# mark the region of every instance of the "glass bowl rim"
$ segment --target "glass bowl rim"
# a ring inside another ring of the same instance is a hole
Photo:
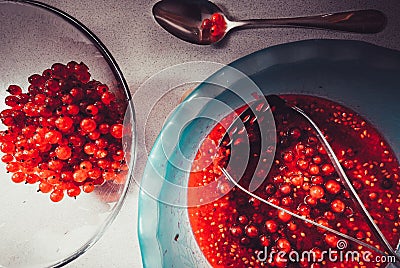
[[[136,145],[137,139],[135,134],[136,130],[136,126],[135,111],[133,105],[132,97],[127,83],[115,59],[107,48],[103,43],[93,32],[77,19],[65,12],[59,9],[47,4],[32,0],[1,0],[0,3],[8,3],[21,4],[35,8],[41,9],[52,14],[68,23],[86,37],[96,48],[100,52],[119,84],[122,86],[127,103],[127,109],[131,114],[131,118],[133,137],[131,151],[131,157],[128,164],[129,168],[129,173],[125,184],[122,190],[121,195],[104,222],[98,227],[96,234],[83,245],[72,253],[67,257],[63,259],[46,265],[46,267],[61,267],[75,260],[76,259],[88,250],[100,239],[119,213],[125,200],[132,181],[133,172],[136,159]]]

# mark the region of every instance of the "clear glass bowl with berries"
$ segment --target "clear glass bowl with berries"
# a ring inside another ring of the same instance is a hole
[[[206,103],[197,120],[182,122],[184,107],[171,115],[153,148],[141,184],[151,181],[153,188],[158,189],[157,199],[152,198],[142,189],[139,201],[139,223],[139,236],[144,267],[358,267],[394,267],[395,259],[369,225],[357,202],[341,179],[314,129],[307,120],[292,109],[283,108],[273,102],[269,102],[274,120],[275,150],[267,148],[266,154],[273,154],[272,166],[262,158],[264,150],[261,144],[265,137],[260,124],[269,109],[258,111],[257,97],[249,106],[255,106],[252,112],[236,106],[237,94],[247,94],[250,88],[246,87],[232,94],[231,87],[241,83],[231,84],[235,77],[229,77],[233,66],[251,78],[269,101],[272,95],[278,95],[288,103],[302,109],[323,132],[362,202],[390,245],[399,255],[400,227],[399,209],[400,177],[400,155],[399,124],[400,108],[397,104],[400,64],[400,52],[357,41],[327,40],[307,40],[268,48],[247,56],[224,68],[196,89],[183,103],[188,106],[200,98],[217,99],[239,111],[240,119],[232,121],[233,113],[228,114],[219,121],[200,121],[200,117],[216,108],[214,104]],[[182,128],[175,147],[166,157],[165,149],[172,146],[168,138],[175,139],[176,128]],[[239,173],[231,163],[247,157],[244,173]],[[169,191],[171,183],[188,187],[186,194]],[[245,191],[256,178],[263,183],[251,193]],[[224,168],[233,179],[239,180],[236,185],[229,185]],[[225,88],[215,89],[214,81],[225,81]],[[292,214],[268,205],[265,201],[284,209]],[[154,183],[155,176],[161,176],[160,185]],[[233,154],[233,145],[243,149]],[[348,255],[359,253],[360,259],[352,258]],[[210,190],[193,191],[191,187]],[[303,218],[320,225],[315,226]],[[224,121],[233,122],[231,126]],[[211,200],[216,194],[222,194]]]
[[[73,260],[82,254],[98,240],[119,212],[128,191],[134,159],[134,114],[129,89],[117,64],[107,49],[95,35],[77,20],[57,9],[34,1],[0,1],[0,53],[2,57],[0,68],[1,77],[0,120],[0,168],[2,176],[0,182],[0,234],[2,238],[0,245],[0,267],[59,267]]]

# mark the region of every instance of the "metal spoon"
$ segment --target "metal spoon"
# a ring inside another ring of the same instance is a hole
[[[269,19],[258,19],[235,21],[229,20],[219,7],[211,2],[202,0],[187,1],[183,0],[162,0],[154,5],[153,10],[153,14],[157,22],[166,30],[173,35],[183,40],[194,44],[207,45],[218,42],[224,38],[229,31],[236,28],[286,27],[313,28],[336,30],[359,33],[376,33],[381,31],[385,28],[387,20],[385,15],[381,12],[376,10],[361,10],[302,17]],[[215,37],[204,31],[201,26],[203,20],[210,17],[215,13],[219,13],[224,16],[226,23],[226,29],[222,34]]]

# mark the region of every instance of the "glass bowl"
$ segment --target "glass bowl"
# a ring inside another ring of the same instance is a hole
[[[135,135],[133,135],[135,126],[133,107],[128,86],[116,62],[108,50],[92,32],[74,18],[55,8],[35,1],[0,1],[0,53],[2,58],[0,66],[1,77],[0,82],[0,107],[2,111],[11,108],[6,106],[5,98],[11,94],[6,91],[10,85],[19,85],[25,93],[29,84],[27,78],[33,74],[41,74],[55,63],[65,64],[74,61],[78,64],[82,62],[88,66],[91,78],[107,85],[120,107],[118,120],[124,123],[123,137],[115,140],[125,151],[125,160],[129,168],[122,180],[116,183],[114,179],[103,183],[99,180],[92,193],[87,187],[88,193],[84,192],[82,184],[77,186],[83,191],[75,198],[71,198],[64,189],[64,198],[58,202],[52,202],[47,194],[37,192],[39,183],[14,183],[11,179],[12,173],[6,173],[6,164],[0,163],[1,176],[0,185],[0,234],[1,238],[0,249],[0,267],[60,267],[78,257],[96,243],[117,215],[125,199],[129,185],[134,161],[134,147]],[[2,132],[6,129],[5,125],[0,123]],[[76,118],[84,112],[80,109]],[[112,111],[107,111],[106,116],[110,116]],[[82,134],[86,142],[88,136]],[[81,102],[89,97],[84,96]],[[78,127],[74,131],[79,132]],[[82,145],[72,145],[78,147]]]
[[[138,231],[144,267],[206,267],[210,266],[199,248],[191,229],[187,208],[179,205],[187,203],[187,195],[168,192],[170,182],[180,185],[187,183],[190,167],[202,139],[216,122],[195,120],[188,125],[181,115],[187,111],[185,107],[200,98],[223,99],[225,103],[237,108],[237,97],[229,90],[235,80],[235,72],[231,71],[232,67],[246,74],[266,95],[292,93],[319,96],[341,103],[365,117],[381,132],[393,149],[396,156],[400,160],[400,123],[399,119],[400,107],[397,103],[400,96],[398,89],[400,78],[398,74],[400,70],[400,52],[357,41],[329,40],[307,40],[267,48],[244,57],[223,68],[198,87],[194,91],[175,111],[166,122],[150,154],[141,184],[141,190],[139,198],[139,222]],[[206,102],[198,115],[205,113],[213,113],[213,105]],[[190,160],[177,163],[174,159],[180,152]],[[216,88],[212,83],[220,79],[224,81],[224,87]],[[165,148],[173,147],[168,155],[165,154]],[[176,143],[167,144],[171,140],[179,140]],[[176,129],[181,129],[178,138]],[[154,190],[149,194],[149,188]]]

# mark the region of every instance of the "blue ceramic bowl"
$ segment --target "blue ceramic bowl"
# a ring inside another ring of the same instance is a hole
[[[287,93],[306,94],[324,97],[343,104],[362,115],[378,128],[394,150],[397,158],[400,158],[400,106],[398,102],[400,98],[400,52],[357,41],[327,40],[308,40],[266,48],[237,60],[230,65],[246,74],[266,95]],[[232,91],[226,89],[232,87],[232,79],[235,74],[230,67],[225,67],[209,78],[207,83],[201,84],[172,115],[167,121],[152,149],[142,180],[139,201],[139,221],[138,230],[143,263],[144,267],[209,267],[196,242],[190,227],[187,209],[169,204],[185,204],[186,194],[169,191],[169,182],[185,186],[189,174],[184,170],[190,170],[190,162],[194,157],[202,138],[216,122],[208,120],[196,120],[185,126],[181,116],[185,111],[185,105],[201,97],[220,99],[235,108],[240,102]],[[163,148],[176,146],[171,141],[176,139],[176,128],[183,129],[178,138],[180,151],[176,148],[166,157]],[[207,112],[213,114],[213,104],[206,104],[200,114]],[[216,87],[208,82],[224,81],[225,87]],[[181,152],[190,161],[179,161]],[[153,189],[151,197],[145,191],[149,188]]]

